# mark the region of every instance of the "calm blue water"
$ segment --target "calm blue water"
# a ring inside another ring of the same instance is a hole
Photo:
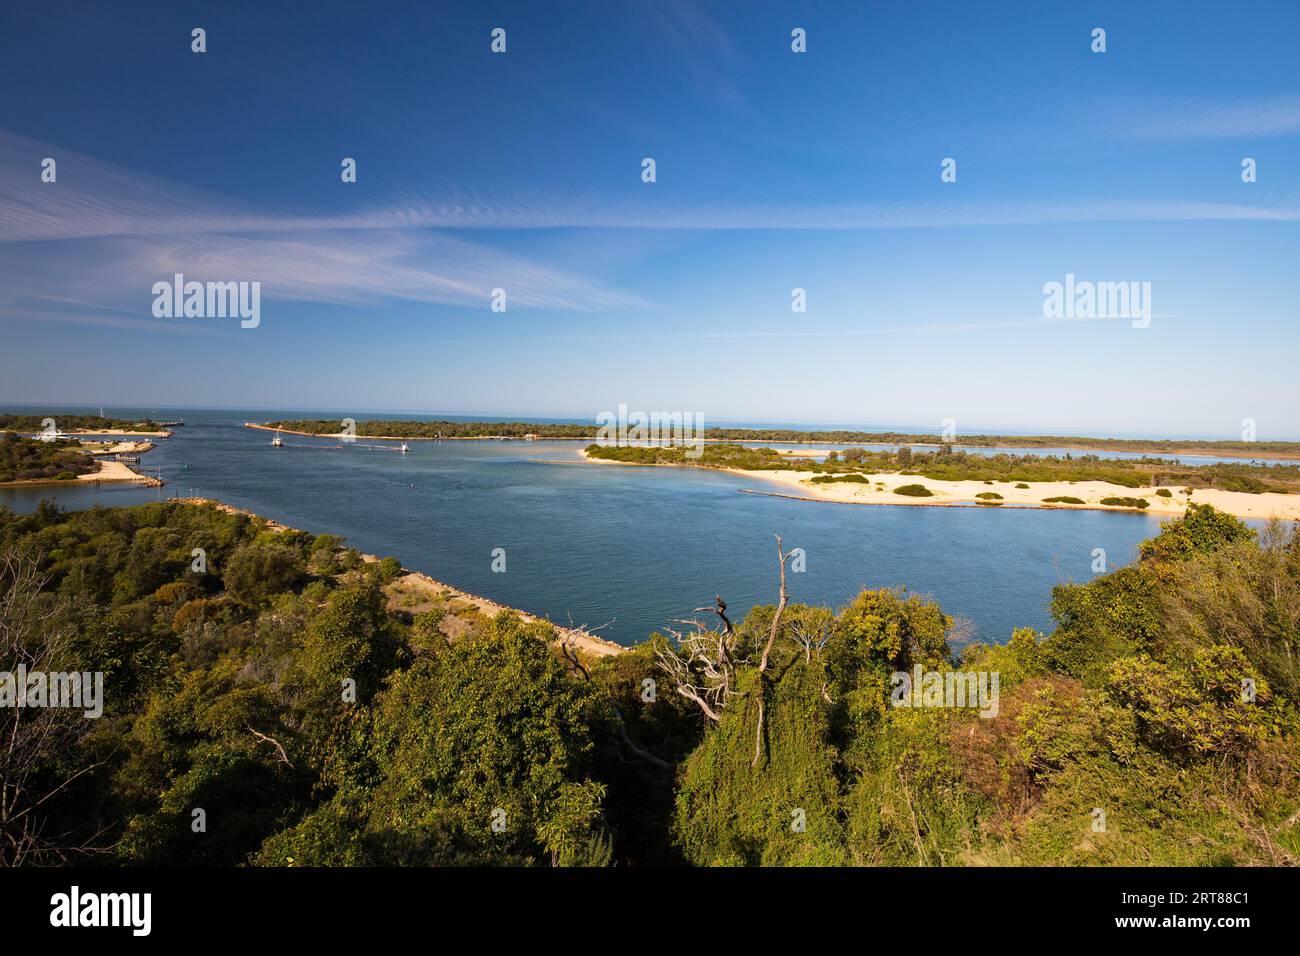
[[[563,623],[610,624],[600,634],[630,644],[722,596],[736,612],[776,600],[775,534],[807,551],[807,571],[790,577],[791,600],[839,606],[864,587],[899,586],[937,598],[948,613],[971,620],[980,639],[1004,642],[1015,625],[1051,629],[1047,603],[1055,583],[1091,579],[1092,549],[1105,548],[1112,568],[1133,560],[1138,543],[1158,531],[1158,518],[1124,513],[841,505],[741,494],[740,489],[776,490],[740,476],[671,468],[637,468],[581,463],[578,442],[412,442],[410,455],[361,447],[335,449],[333,441],[286,435],[290,448],[272,449],[269,433],[242,427],[242,422],[283,418],[283,411],[174,411],[157,417],[184,417],[186,424],[144,457],[143,468],[168,482],[162,490],[135,487],[0,489],[0,502],[25,513],[47,497],[70,509],[126,505],[190,494],[212,497],[309,531],[338,533],[362,551],[391,556],[442,581]],[[507,572],[491,572],[492,549],[506,549]],[[109,415],[147,414],[150,410],[110,409]]]

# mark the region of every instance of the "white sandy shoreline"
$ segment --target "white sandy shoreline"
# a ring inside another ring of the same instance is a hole
[[[0,483],[0,488],[19,488],[49,486],[74,486],[78,483],[135,483],[151,487],[160,487],[163,483],[159,478],[134,472],[125,462],[96,459],[99,466],[97,471],[78,476],[74,479],[62,480],[47,478]]]
[[[812,483],[810,479],[822,473],[807,471],[759,470],[708,468],[779,486],[785,497],[817,502],[821,501],[865,505],[1029,508],[1122,511],[1174,516],[1185,514],[1188,502],[1211,505],[1218,510],[1239,517],[1264,520],[1275,517],[1287,520],[1300,520],[1300,496],[1272,492],[1253,494],[1210,488],[1195,488],[1190,496],[1183,493],[1183,485],[1158,486],[1170,491],[1170,498],[1156,495],[1157,487],[1131,488],[1100,481],[1029,482],[1027,488],[1015,488],[1016,482],[999,481],[987,484],[982,480],[948,481],[895,473],[863,473],[869,483],[846,482]],[[1145,510],[1102,504],[1101,499],[1110,497],[1142,498],[1150,504]],[[701,467],[661,463],[645,465],[589,457],[584,448],[580,453],[587,462],[645,467]],[[894,493],[895,487],[920,483],[932,492],[932,497],[911,497]],[[1079,498],[1084,504],[1048,503],[1043,499],[1064,496]],[[980,504],[980,493],[995,493],[1001,496],[997,504]]]

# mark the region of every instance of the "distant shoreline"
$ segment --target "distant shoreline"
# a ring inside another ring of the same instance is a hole
[[[96,435],[119,436],[138,436],[168,438],[174,434],[169,430],[138,430],[115,428],[94,429],[76,428],[68,431],[61,431],[60,434],[65,436]],[[36,431],[0,428],[0,433],[11,432],[24,436],[39,437],[42,432]]]
[[[1169,498],[1156,495],[1157,487],[1135,489],[1102,481],[1015,482],[1007,481],[986,482],[978,479],[942,480],[895,473],[864,473],[865,482],[834,482],[814,484],[809,481],[817,472],[739,469],[660,462],[656,463],[623,462],[592,457],[583,449],[580,457],[589,463],[645,467],[695,468],[737,475],[781,486],[787,493],[742,489],[745,493],[782,497],[812,502],[913,507],[974,507],[991,509],[1093,510],[1179,517],[1186,512],[1188,503],[1207,504],[1233,516],[1263,520],[1273,517],[1300,522],[1300,495],[1234,492],[1213,488],[1195,488],[1190,496],[1183,493],[1181,485],[1157,486],[1169,491]],[[932,492],[930,497],[898,496],[892,488],[904,485],[922,485]],[[1101,504],[1101,498],[1140,498],[1149,502],[1146,508]],[[1079,502],[1048,502],[1043,499],[1055,497],[1079,498]],[[975,496],[990,493],[1000,496],[984,504]]]
[[[1264,450],[1254,451],[1208,444],[1199,448],[1160,448],[1142,440],[1100,439],[1098,444],[1044,444],[1041,439],[1012,436],[972,436],[965,442],[956,438],[952,444],[958,448],[1002,448],[1026,451],[1049,448],[1084,454],[1110,451],[1152,456],[1185,456],[1230,458],[1243,460],[1300,461],[1300,443],[1284,443],[1297,446],[1296,450]],[[823,437],[805,439],[750,437],[738,436],[721,438],[699,438],[700,442],[722,444],[750,443],[769,445],[860,447],[892,447],[903,445],[926,448],[943,446],[944,442],[931,440],[934,436],[896,436],[899,441],[833,440]],[[549,436],[539,434],[534,440],[518,435],[483,434],[446,436],[412,435],[355,435],[350,437],[395,441],[476,441],[483,440],[506,441],[571,441],[592,443],[600,437],[593,432],[590,436]],[[342,434],[304,431],[245,421],[244,427],[306,437],[343,438]],[[976,438],[997,439],[996,444],[985,441],[971,441]],[[738,433],[745,429],[727,429]],[[1066,439],[1077,442],[1079,438]]]

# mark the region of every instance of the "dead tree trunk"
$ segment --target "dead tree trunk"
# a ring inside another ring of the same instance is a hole
[[[754,756],[751,766],[756,767],[762,756],[763,735],[765,722],[766,673],[771,652],[778,634],[781,618],[788,601],[788,595],[786,581],[786,561],[790,558],[790,553],[783,552],[781,538],[777,534],[776,541],[779,562],[780,580],[779,600],[772,621],[768,639],[761,658],[758,670],[758,716]]]

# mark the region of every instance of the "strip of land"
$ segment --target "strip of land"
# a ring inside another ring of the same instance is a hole
[[[936,448],[951,444],[967,447],[1026,449],[1062,449],[1074,452],[1118,451],[1141,454],[1185,456],[1192,455],[1254,460],[1263,458],[1300,461],[1300,442],[1166,439],[1129,439],[1065,436],[964,435],[951,440],[937,434],[835,430],[804,431],[788,429],[742,428],[705,428],[698,440],[717,443],[764,442],[797,445],[853,445],[888,447],[904,445]],[[501,422],[456,422],[437,420],[368,420],[355,422],[355,436],[391,440],[496,440],[529,439],[595,441],[600,438],[596,424]],[[307,436],[342,437],[340,419],[322,420],[286,420],[264,423],[245,423],[251,427]]]
[[[1013,508],[1055,508],[1097,510],[1135,510],[1164,515],[1183,515],[1189,502],[1212,505],[1218,510],[1243,518],[1300,520],[1300,496],[1272,493],[1251,494],[1208,488],[1186,489],[1175,485],[1136,490],[1100,481],[1019,483],[975,481],[946,481],[902,476],[894,473],[865,474],[866,483],[846,482],[812,483],[818,473],[798,471],[733,471],[737,474],[779,485],[807,500],[832,501],[859,504],[1004,507]],[[917,484],[932,492],[930,498],[897,494],[896,488]],[[1143,507],[1127,504],[1105,504],[1106,499],[1148,503]],[[981,498],[977,496],[997,494],[998,498]],[[1161,489],[1169,493],[1168,497],[1158,494]],[[1016,484],[1029,484],[1019,489]]]
[[[116,461],[99,461],[99,471],[79,476],[77,480],[83,482],[132,482],[141,484],[148,487],[159,487],[164,484],[158,477],[137,473],[127,463]]]
[[[27,438],[10,431],[0,435],[0,487],[68,484],[78,482],[133,482],[155,487],[163,483],[158,479],[136,473],[124,461],[109,461],[94,456],[110,454],[139,454],[154,447],[150,442],[89,443],[70,438],[62,438],[50,440]]]
[[[172,433],[158,423],[148,420],[134,422],[123,419],[100,418],[96,416],[51,414],[47,415],[35,415],[27,414],[17,415],[0,413],[0,432],[16,432],[22,434],[34,435],[45,431],[48,423],[53,420],[55,428],[60,435],[139,435],[153,437],[170,437]]]
[[[694,464],[677,450],[660,448],[653,456],[631,455],[632,460],[620,460],[619,455],[630,449],[592,447],[581,451],[583,459],[590,462],[656,466],[712,468],[780,487],[780,492],[763,491],[804,500],[855,504],[1029,508],[1054,508],[1145,512],[1177,516],[1185,512],[1189,503],[1209,504],[1221,511],[1244,518],[1300,520],[1300,495],[1277,491],[1246,492],[1211,486],[1191,486],[1184,482],[1140,481],[1141,471],[1123,469],[1114,474],[1118,481],[1092,480],[1082,477],[1072,480],[1017,480],[1014,474],[1015,462],[1008,466],[1012,474],[1006,477],[945,479],[911,472],[847,469],[841,464],[819,466],[817,470],[805,468],[769,449],[744,450],[730,459],[737,465],[754,459],[754,452],[769,452],[756,458],[772,465],[760,468],[729,466],[725,455],[718,464]],[[1084,469],[1067,473],[1084,475],[1094,465],[1103,470],[1109,462],[1064,462],[1049,458],[1045,465],[1034,460],[1033,467]],[[997,467],[1006,463],[995,460],[973,461],[972,468]],[[944,467],[959,468],[961,463],[948,463]],[[1207,468],[1206,473],[1212,477],[1219,473]]]

